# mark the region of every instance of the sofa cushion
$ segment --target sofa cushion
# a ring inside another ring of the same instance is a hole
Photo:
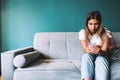
[[[45,60],[38,60],[34,63],[27,67],[23,68],[17,68],[14,73],[14,80],[67,80],[65,79],[70,80],[79,80],[81,76],[80,75],[80,64],[81,64],[79,60],[72,60],[56,59],[47,59]],[[19,77],[23,76],[22,77],[22,78]],[[32,75],[34,76],[31,76]]]
[[[68,32],[67,34],[66,32],[67,38],[67,48],[68,52],[67,50],[68,54],[67,54],[69,59],[76,59],[80,60],[82,56],[84,53],[83,49],[80,43],[79,36],[78,38],[78,33],[76,32],[77,33]]]
[[[13,62],[15,67],[20,67],[18,68],[22,67],[25,67],[26,66],[40,57],[40,53],[38,51],[35,51],[27,53],[17,55],[14,59]]]
[[[115,47],[120,48],[120,36],[119,38],[120,34],[119,36],[120,32],[114,32],[112,33],[113,37],[113,42],[112,42]]]
[[[120,59],[118,60],[112,61],[110,68],[111,70],[110,69],[111,73],[110,76],[110,80],[120,80]]]
[[[111,50],[110,49],[111,55],[111,60],[114,61],[119,60],[120,62],[120,48],[115,48]]]
[[[36,33],[34,39],[33,47],[34,49],[39,51],[44,54],[47,55],[52,58],[63,59],[81,59],[82,54],[84,53],[80,44],[80,42],[78,38],[78,32],[51,32],[51,33],[49,32],[47,33]]]

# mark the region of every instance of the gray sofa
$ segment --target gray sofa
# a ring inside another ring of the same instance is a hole
[[[42,32],[40,33],[36,33],[34,37],[33,46],[31,46],[14,50],[8,51],[1,53],[1,57],[2,73],[2,80],[80,80],[81,76],[80,70],[81,64],[81,57],[84,53],[80,44],[80,42],[78,38],[78,32]],[[111,79],[109,80],[120,80],[120,55],[119,57],[120,51],[119,49],[113,56],[111,61],[111,65],[110,67],[111,71],[110,76]],[[113,32],[113,36],[116,42],[117,42],[117,46],[120,47],[120,32]],[[114,50],[113,50],[114,52],[116,51]],[[118,53],[119,51],[119,54]]]

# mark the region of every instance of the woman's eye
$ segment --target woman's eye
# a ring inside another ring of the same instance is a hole
[[[92,23],[89,23],[89,25],[92,25]]]
[[[96,23],[95,26],[98,26],[100,24]]]
[[[96,23],[95,24],[93,23],[88,23],[88,25],[93,25],[98,26],[100,24]]]

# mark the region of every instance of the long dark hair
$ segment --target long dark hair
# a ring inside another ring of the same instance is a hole
[[[91,36],[91,33],[89,29],[88,28],[88,21],[92,19],[96,19],[98,22],[99,26],[96,32],[97,35],[100,36],[101,40],[103,39],[103,35],[105,32],[105,30],[102,26],[102,20],[101,13],[98,11],[93,11],[89,13],[86,18],[86,22],[85,33],[86,42],[89,43],[90,42],[89,37],[90,34]]]
[[[89,13],[86,17],[86,28],[88,25],[88,21],[91,19],[97,19],[99,23],[99,26],[102,22],[102,20],[101,13],[98,11],[93,11]]]

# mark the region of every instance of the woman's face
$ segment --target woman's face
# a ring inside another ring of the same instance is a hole
[[[88,22],[88,27],[89,31],[93,34],[95,34],[95,33],[97,30],[99,26],[99,23],[97,19],[90,19]]]

